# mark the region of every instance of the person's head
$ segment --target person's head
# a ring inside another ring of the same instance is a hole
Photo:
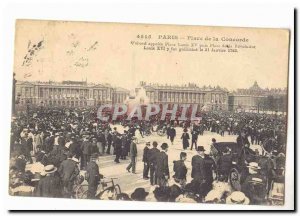
[[[187,131],[187,129],[185,127],[183,131],[186,133]]]
[[[180,160],[181,160],[185,161],[187,157],[187,156],[186,152],[181,152],[180,155]]]
[[[161,146],[161,149],[166,152],[168,151],[168,144],[167,143],[163,143]]]
[[[197,149],[197,153],[202,156],[206,155],[205,154],[205,150],[203,146],[198,146]]]
[[[152,144],[153,148],[157,148],[158,144],[156,141],[152,141],[154,142]]]
[[[168,187],[157,187],[156,189],[155,187],[154,193],[153,191],[155,199],[159,202],[168,202],[170,198],[170,188]]]
[[[216,139],[214,138],[212,138],[212,143],[216,143]]]
[[[149,193],[144,190],[146,189],[142,188],[136,188],[134,192],[131,195],[131,199],[135,201],[145,201],[145,200]]]
[[[174,184],[175,185],[170,186],[169,201],[174,202],[175,202],[175,200],[181,193],[182,195],[182,191],[178,185]]]
[[[149,147],[150,147],[150,142],[146,142],[146,146]]]

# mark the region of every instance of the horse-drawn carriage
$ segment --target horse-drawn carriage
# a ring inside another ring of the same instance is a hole
[[[230,149],[232,157],[232,164],[229,171],[228,175],[228,179],[231,185],[234,190],[241,190],[241,186],[249,174],[249,166],[248,166],[251,162],[255,162],[260,165],[260,173],[268,178],[264,186],[266,191],[266,200],[274,204],[283,204],[284,192],[284,164],[285,158],[283,157],[280,158],[280,162],[278,162],[279,157],[271,155],[272,153],[266,152],[264,148],[262,147],[264,155],[258,154],[254,151],[248,148],[244,148],[243,146],[238,144],[234,142],[219,142],[213,144],[211,148],[211,154],[216,162],[216,165],[219,159],[226,150]],[[268,176],[269,173],[272,173],[272,177]],[[268,168],[273,167],[270,169]]]

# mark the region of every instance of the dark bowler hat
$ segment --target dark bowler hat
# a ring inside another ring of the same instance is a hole
[[[158,143],[155,141],[153,141],[152,145],[155,147],[157,147]]]
[[[168,144],[167,143],[163,143],[161,146],[162,149],[164,150],[168,148]]]
[[[149,193],[144,190],[146,189],[142,188],[136,188],[134,192],[131,194],[131,198],[136,201],[144,201],[146,197],[147,197]]]
[[[203,146],[198,146],[197,149],[198,153],[199,151],[203,151],[204,153],[205,150]]]

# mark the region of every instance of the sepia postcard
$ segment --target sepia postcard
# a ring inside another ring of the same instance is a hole
[[[129,201],[194,203],[199,205],[216,204],[241,205],[285,206],[286,201],[286,150],[291,143],[287,143],[289,45],[290,33],[289,29],[223,27],[106,23],[62,21],[16,20],[15,42],[9,174],[9,195],[16,196],[83,199]]]

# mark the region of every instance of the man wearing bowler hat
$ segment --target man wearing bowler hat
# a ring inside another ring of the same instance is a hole
[[[193,181],[197,183],[198,187],[198,192],[200,195],[201,196],[202,187],[205,183],[206,182],[205,163],[204,158],[205,160],[205,150],[203,146],[198,146],[197,149],[197,155],[194,155],[192,158],[192,171],[191,176],[193,179]]]
[[[163,143],[161,146],[162,151],[158,154],[156,165],[156,173],[158,185],[164,187],[167,185],[167,182],[170,177],[169,171],[168,158],[167,152],[168,150],[168,145],[167,143]]]
[[[153,147],[149,150],[148,155],[150,170],[150,181],[151,185],[157,184],[157,179],[156,172],[155,174],[157,160],[156,160],[160,152],[159,148],[158,150],[157,147],[158,144],[155,140],[152,144]]]
[[[88,189],[87,198],[91,199],[95,199],[96,192],[99,184],[100,178],[99,167],[97,163],[96,162],[98,159],[98,155],[97,153],[93,153],[91,156],[90,161],[87,166],[86,171],[86,175],[85,177],[88,183]]]
[[[148,179],[149,179],[148,175],[149,171],[149,152],[150,142],[146,142],[146,145],[143,151],[143,157],[142,161],[144,162],[143,179],[147,180]]]

